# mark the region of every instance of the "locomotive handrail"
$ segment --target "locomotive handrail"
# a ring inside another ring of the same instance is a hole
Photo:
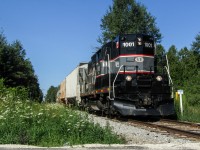
[[[169,72],[168,68],[165,66],[165,68],[168,74],[169,80],[169,85],[171,81],[171,83],[172,95],[171,94],[172,99],[174,97],[173,92],[173,83],[170,75]]]
[[[117,73],[113,82],[113,98],[115,98],[115,94],[114,85],[119,73],[121,69],[124,65],[121,65]]]
[[[167,54],[166,56],[167,66],[165,66],[166,70],[168,74],[169,80],[169,85],[171,81],[172,87],[171,85],[172,89],[172,93],[171,97],[173,98],[174,97],[173,94],[173,82],[171,78],[170,73],[168,59]]]
[[[172,84],[173,84],[170,74],[169,66],[167,54],[166,56],[167,66],[164,67],[166,68],[169,78],[170,78],[169,83],[170,85],[170,80]]]
[[[108,67],[109,71],[108,69],[109,73],[108,71],[109,75],[109,99],[111,99],[111,89],[110,91],[111,87],[111,72],[110,65],[111,67],[110,62],[110,56],[111,55],[107,54],[108,60]]]
[[[169,73],[169,71],[167,67],[165,65],[165,68],[168,74],[169,80],[169,85],[171,83],[173,86],[173,82]]]

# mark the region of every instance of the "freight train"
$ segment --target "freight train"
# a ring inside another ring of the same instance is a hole
[[[170,116],[175,114],[174,103],[172,92],[173,89],[172,82],[169,72],[168,60],[166,56],[160,56],[156,55],[156,46],[154,38],[152,36],[141,34],[121,34],[111,41],[102,46],[99,50],[96,51],[89,62],[85,63],[81,63],[64,79],[60,85],[60,89],[57,95],[57,100],[70,104],[75,104],[85,109],[96,111],[100,111],[106,114],[119,114],[123,116]]]

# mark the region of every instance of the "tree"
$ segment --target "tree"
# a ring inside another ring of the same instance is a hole
[[[164,47],[160,44],[159,43],[156,47],[155,55],[155,59],[157,66],[157,70],[160,74],[163,70],[163,65],[164,61],[163,63],[163,57],[165,53],[165,51]]]
[[[194,54],[196,57],[197,63],[198,71],[200,71],[200,32],[195,38],[195,40],[192,44],[192,50]]]
[[[30,94],[29,93],[30,98],[39,101],[41,101],[43,96],[41,90],[40,90],[37,76],[36,76],[32,65],[29,59],[26,58],[26,53],[20,41],[17,40],[11,44],[7,44],[6,37],[2,34],[0,34],[0,69],[1,67],[0,74],[0,78],[4,78],[4,84],[8,87],[20,87],[18,86],[24,87],[28,90]]]
[[[192,44],[192,50],[198,53],[199,55],[200,51],[200,33],[196,35],[198,36],[195,37],[196,42],[195,40]]]
[[[200,92],[199,94],[200,88],[200,33],[195,37],[195,41],[192,44],[191,50],[189,56],[187,60],[185,60],[185,64],[187,67],[186,71],[188,76],[188,80],[186,80],[185,85],[187,99],[189,104],[195,106],[200,106]]]
[[[187,49],[186,47],[182,49],[178,52],[179,62],[180,63],[179,67],[182,71],[180,72],[182,72],[181,76],[182,76],[184,82],[187,82],[189,79],[195,77],[193,76],[197,74],[197,61],[196,57],[192,51]]]
[[[156,47],[156,55],[164,55],[165,54],[165,50],[163,46],[160,44],[159,43]]]
[[[134,0],[113,0],[113,4],[112,8],[111,5],[106,13],[101,20],[102,22],[100,26],[102,31],[102,35],[99,37],[98,42],[102,44],[103,44],[113,39],[116,35],[120,34],[129,33],[141,33],[151,35],[155,38],[157,42],[161,42],[161,35],[159,30],[155,22],[155,17],[151,16],[151,14],[147,12],[147,10],[143,4],[138,3]]]
[[[171,75],[174,82],[174,85],[176,89],[183,89],[189,106],[193,106],[200,105],[200,93],[199,95],[200,87],[200,34],[195,37],[195,41],[192,43],[192,47],[190,51],[187,47],[182,48],[179,52],[174,45],[170,47],[169,51],[167,53],[169,61]]]
[[[182,84],[182,76],[181,76],[182,74],[180,66],[180,64],[178,56],[178,52],[175,46],[176,45],[172,45],[169,49],[167,53],[166,52],[168,59],[169,65],[171,77],[173,81],[175,87],[180,86],[178,85]]]
[[[47,102],[52,102],[50,103],[55,102],[56,102],[57,93],[58,91],[58,87],[50,86],[50,87],[47,92],[47,94],[45,98],[46,103]]]
[[[193,106],[200,106],[200,92],[199,94],[200,88],[200,74],[196,74],[198,75],[194,76],[185,82],[184,89],[185,89],[185,93],[187,100],[188,103]]]

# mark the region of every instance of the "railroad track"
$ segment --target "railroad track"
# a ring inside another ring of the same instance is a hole
[[[119,122],[126,122],[130,125],[137,127],[140,127],[149,130],[153,132],[159,132],[162,134],[169,135],[180,138],[185,138],[189,140],[200,141],[200,123],[182,122],[184,121],[171,120],[167,119],[153,120],[148,121],[146,120],[139,120],[139,118],[136,119],[138,120],[127,118],[128,117],[123,118],[119,117],[121,118],[116,117],[116,116],[111,119],[109,116],[105,116],[108,118],[114,121]],[[101,116],[102,116],[101,114],[97,114],[97,113],[94,115]]]
[[[137,126],[138,128],[138,124],[140,127],[148,128],[148,130],[159,132],[160,132],[163,134],[169,134],[173,136],[175,136],[181,138],[186,138],[191,140],[200,141],[200,124],[192,123],[188,122],[184,122],[172,120],[162,119],[158,121],[152,122],[148,122],[135,120],[129,119],[128,122],[130,125]]]

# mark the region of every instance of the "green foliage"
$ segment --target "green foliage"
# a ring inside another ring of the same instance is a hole
[[[159,43],[156,47],[156,55],[164,55],[165,54],[165,50],[163,46],[160,44]]]
[[[42,93],[39,87],[37,76],[35,75],[33,67],[29,59],[26,58],[26,53],[22,45],[19,41],[16,41],[11,44],[7,44],[6,37],[2,34],[0,34],[0,69],[1,67],[0,74],[0,78],[4,78],[4,84],[8,87],[16,87],[20,86],[28,89],[29,91],[29,96],[33,99],[40,101],[42,100]]]
[[[57,93],[59,89],[58,87],[50,86],[50,87],[47,92],[47,94],[45,98],[45,102],[56,102]]]
[[[196,121],[194,122],[200,121],[199,119],[200,111],[199,107],[200,105],[200,57],[200,34],[195,37],[195,41],[192,43],[192,47],[190,50],[186,47],[178,51],[175,46],[171,46],[168,52],[167,53],[169,61],[170,67],[170,71],[172,79],[174,83],[174,87],[176,92],[178,89],[184,89],[183,102],[184,112],[182,117],[180,114],[179,106],[179,102],[175,103],[179,118],[179,119],[183,120],[192,121]]]
[[[196,35],[195,40],[192,44],[192,50],[195,51],[198,55],[200,52],[200,33]]]
[[[199,123],[200,122],[200,118],[199,115],[200,117],[200,112],[199,105],[197,106],[188,106],[184,111],[184,115],[183,116],[179,116],[180,120],[186,121],[195,122]]]
[[[181,86],[183,80],[180,75],[181,73],[182,75],[182,71],[180,67],[180,62],[178,56],[178,51],[174,45],[172,45],[169,49],[167,53],[167,56],[169,61],[170,71],[171,77],[173,81],[175,88],[176,89],[179,87],[177,86]]]
[[[28,91],[26,88],[21,87],[11,88],[11,87],[9,88],[5,87],[4,82],[4,80],[3,79],[0,79],[0,102],[4,101],[4,103],[7,99],[15,101],[15,100],[18,101],[20,100],[23,101],[29,100]]]
[[[161,35],[159,30],[156,26],[155,20],[157,20],[149,13],[148,13],[144,5],[142,5],[134,0],[113,0],[113,6],[108,9],[106,14],[103,16],[101,25],[100,25],[102,32],[102,34],[100,38],[99,36],[98,42],[102,44],[103,44],[111,40],[119,34],[130,33],[141,33],[151,35],[153,35],[158,43],[161,39]]]
[[[174,82],[175,91],[176,90],[181,88],[185,90],[186,98],[189,104],[194,106],[195,105],[199,105],[200,103],[200,97],[199,93],[200,83],[200,72],[199,74],[200,67],[198,64],[198,55],[200,54],[200,50],[197,54],[197,51],[198,48],[192,47],[191,51],[190,49],[189,51],[186,47],[182,49],[178,52],[175,46],[171,46],[167,54],[169,60],[170,70],[171,76]],[[196,41],[196,42],[193,42],[193,44],[198,45],[197,43],[200,42],[200,41]],[[196,53],[194,53],[194,49],[196,52]]]
[[[163,71],[163,66],[166,65],[166,58],[163,57],[165,57],[164,53],[165,55],[165,50],[163,46],[160,44],[159,43],[156,47],[155,55],[155,59],[157,66],[157,71],[155,72],[162,73]]]
[[[182,79],[182,83],[184,83],[181,85],[186,84],[183,82],[186,82],[192,77],[195,75],[196,75],[196,70],[195,72],[196,64],[196,59],[195,59],[193,54],[192,51],[188,50],[185,46],[185,48],[181,49],[178,54],[179,66],[180,69],[182,74],[181,75]],[[189,70],[191,71],[188,71]]]
[[[195,38],[195,40],[192,44],[192,51],[193,53],[196,57],[198,71],[200,71],[200,32]]]
[[[5,81],[2,79],[0,79],[0,98],[3,98],[6,92],[6,89],[3,82]]]
[[[187,101],[190,106],[198,106],[196,105],[200,106],[200,74],[196,75],[198,76],[195,76],[189,80],[189,81],[185,83],[184,87],[185,91],[185,94],[187,98]]]
[[[181,115],[180,110],[180,103],[179,99],[175,101],[176,110],[179,121],[180,120],[184,121],[197,122],[199,123],[200,121],[200,111],[199,107],[200,105],[192,105],[192,104],[188,102],[188,98],[189,98],[187,94],[187,93],[189,92],[185,90],[185,92],[186,94],[183,94],[183,115]]]
[[[17,89],[13,88],[6,89],[1,80],[0,85],[6,95],[0,97],[0,144],[24,144],[50,147],[51,146],[59,146],[80,144],[93,143],[102,143],[106,144],[119,143],[124,143],[125,141],[116,135],[112,133],[110,127],[106,125],[105,129],[101,128],[99,124],[95,124],[90,122],[86,113],[74,111],[63,106],[58,104],[41,104],[30,101],[26,99],[27,95],[26,90],[22,89]],[[21,97],[24,97],[23,102]]]

